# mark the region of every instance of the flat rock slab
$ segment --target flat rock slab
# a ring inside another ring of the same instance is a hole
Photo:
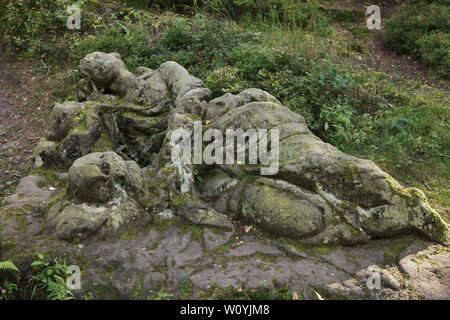
[[[20,180],[15,193],[6,199],[4,207],[0,208],[0,222],[3,241],[18,236],[33,236],[39,234],[42,230],[42,224],[44,211],[46,206],[52,197],[56,196],[61,190],[61,188],[57,188],[48,184],[44,176],[36,175],[30,175]]]
[[[32,255],[31,248],[38,248],[39,252],[50,252],[65,259],[68,265],[74,264],[79,265],[82,271],[82,290],[73,292],[81,298],[89,292],[97,299],[146,299],[162,292],[170,294],[172,298],[195,299],[224,298],[223,293],[234,288],[241,291],[262,290],[267,287],[286,287],[302,296],[303,299],[317,299],[318,295],[326,299],[450,299],[450,251],[446,247],[429,244],[409,238],[394,240],[404,245],[398,254],[401,259],[398,265],[387,267],[386,254],[389,244],[382,240],[373,240],[371,244],[354,247],[314,248],[297,248],[275,241],[260,240],[255,234],[242,235],[214,232],[206,227],[197,229],[176,222],[163,230],[157,226],[140,232],[132,239],[114,239],[82,244],[72,244],[39,236],[17,243],[14,250],[4,252],[3,259],[22,251]],[[371,274],[366,267],[377,265],[381,271],[381,288],[370,290],[367,286],[367,279]],[[216,246],[206,246],[206,240],[221,244],[229,250],[221,250]],[[420,245],[413,245],[415,241]]]

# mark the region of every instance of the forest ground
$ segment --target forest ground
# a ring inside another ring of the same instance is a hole
[[[72,94],[74,82],[68,75],[68,65],[64,62],[48,65],[41,59],[24,58],[20,55],[9,52],[4,47],[0,47],[0,168],[0,206],[7,197],[13,193],[20,178],[25,176],[32,171],[32,153],[39,140],[44,137],[49,113],[55,101],[62,101]],[[434,76],[430,76],[429,69],[406,55],[397,55],[385,45],[381,32],[375,32],[365,39],[363,48],[350,58],[355,69],[368,67],[375,72],[383,72],[390,76],[403,79],[411,83],[418,82],[433,88],[438,88],[448,93],[448,81],[438,79]],[[442,194],[433,199],[434,187],[426,177],[417,182],[431,199],[432,204],[437,207],[444,216],[448,216],[450,211],[446,203],[442,203]],[[341,9],[357,9],[361,6],[354,1],[346,0],[332,2],[329,7]],[[388,19],[396,11],[396,6],[387,1],[383,9],[384,19]],[[349,30],[339,25],[332,26],[338,34],[349,35]],[[406,185],[411,185],[411,181],[406,181],[392,172],[387,171]],[[420,164],[425,161],[420,157],[414,157],[413,161]],[[383,164],[377,163],[384,169]]]

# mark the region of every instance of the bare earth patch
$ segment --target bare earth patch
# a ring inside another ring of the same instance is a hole
[[[48,69],[39,61],[24,60],[16,61],[7,56],[4,49],[0,47],[0,203],[13,192],[19,180],[31,171],[32,161],[32,153],[38,142],[45,134],[48,113],[52,104],[64,89],[63,73],[59,72],[47,75]]]

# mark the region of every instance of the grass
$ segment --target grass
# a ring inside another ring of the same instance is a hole
[[[450,8],[448,0],[427,1],[409,0],[404,2],[395,15],[386,23],[385,39],[386,43],[396,52],[400,54],[407,54],[419,60],[427,66],[432,67],[440,77],[450,78]]]
[[[93,51],[118,52],[131,72],[140,65],[156,69],[164,61],[173,60],[186,67],[190,73],[203,79],[215,98],[227,92],[236,93],[246,88],[257,87],[270,92],[292,110],[303,115],[311,128],[319,137],[347,153],[372,160],[396,178],[407,184],[423,189],[435,207],[448,219],[450,199],[447,183],[450,177],[449,159],[445,157],[450,149],[448,95],[445,89],[433,88],[416,81],[409,81],[374,70],[354,67],[355,56],[365,54],[366,44],[373,36],[373,32],[366,30],[360,13],[344,9],[329,10],[317,1],[301,3],[289,0],[237,1],[183,1],[184,6],[177,6],[174,1],[154,1],[151,7],[135,1],[127,1],[128,6],[111,1],[88,2],[83,5],[84,18],[81,32],[73,33],[58,27],[46,28],[56,20],[50,10],[59,10],[65,1],[56,1],[52,4],[39,6],[24,15],[24,6],[33,6],[37,0],[27,0],[2,9],[9,24],[2,24],[2,32],[10,49],[22,57],[43,58],[48,65],[65,63],[70,66],[71,80],[74,84],[78,61],[86,54]],[[386,25],[385,41],[394,48],[423,61],[445,77],[448,71],[447,66],[448,19],[444,19],[449,9],[439,10],[445,1],[423,2],[409,0]],[[436,19],[427,18],[424,13],[435,12]],[[406,8],[408,4],[414,9],[422,8],[426,11],[412,11]],[[30,18],[37,14],[42,18],[38,21]],[[45,50],[46,46],[63,50]],[[21,34],[20,41],[15,38],[15,34]],[[433,52],[427,52],[422,48],[431,48]],[[341,32],[343,28],[348,28],[349,33]]]

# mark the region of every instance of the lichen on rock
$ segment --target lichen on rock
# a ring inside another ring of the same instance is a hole
[[[110,232],[114,233],[120,228],[125,229],[134,228],[140,225],[145,225],[149,220],[149,213],[145,210],[148,189],[140,168],[134,161],[125,161],[113,151],[104,153],[92,153],[76,160],[70,168],[68,180],[67,195],[51,208],[46,217],[46,229],[54,233],[56,237],[67,240],[84,239],[96,233],[103,234]]]
[[[46,168],[56,165],[69,168],[67,196],[51,209],[46,218],[48,230],[63,239],[83,238],[121,228],[133,221],[146,221],[155,215],[170,209],[179,218],[190,223],[233,229],[228,215],[255,224],[278,235],[299,239],[312,244],[350,244],[367,243],[370,239],[395,236],[401,234],[416,234],[432,240],[443,242],[448,241],[449,227],[428,203],[425,196],[418,190],[403,187],[371,161],[347,155],[321,140],[310,131],[303,117],[285,107],[274,97],[263,90],[252,88],[235,95],[228,93],[221,97],[210,100],[210,92],[201,80],[189,74],[187,70],[175,62],[165,62],[156,70],[139,66],[135,74],[128,71],[117,53],[93,52],[80,61],[80,79],[76,91],[77,102],[68,101],[53,107],[47,139],[37,147],[34,157],[36,166]],[[227,129],[279,129],[279,169],[276,175],[261,177],[259,170],[264,164],[207,165],[172,159],[171,154],[176,146],[170,137],[177,130],[193,133],[195,121],[207,121],[209,127],[225,135]],[[112,152],[94,153],[99,144]],[[212,204],[204,199],[214,200]]]

